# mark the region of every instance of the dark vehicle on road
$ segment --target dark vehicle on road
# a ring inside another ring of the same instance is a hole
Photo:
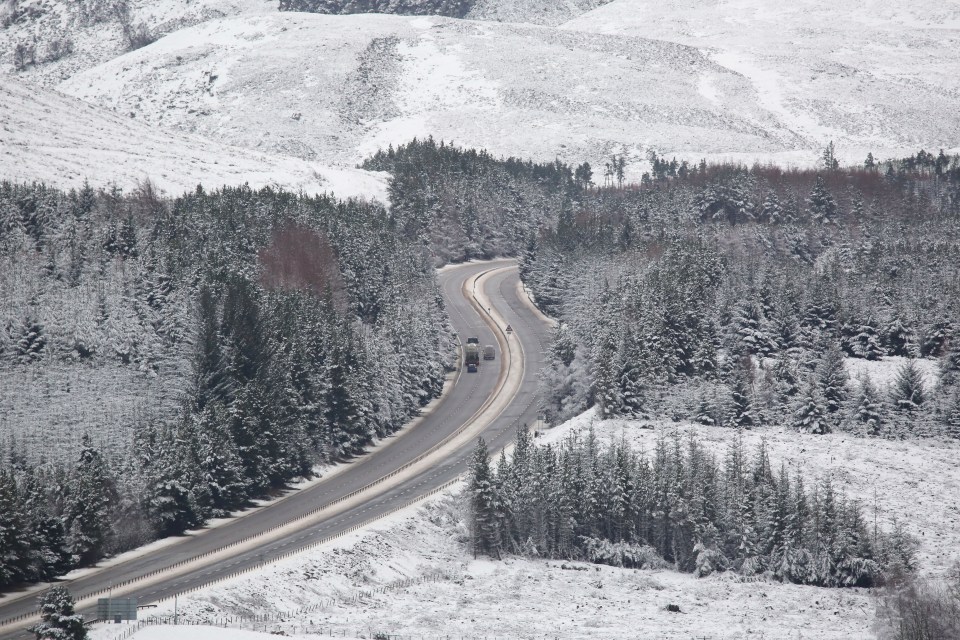
[[[464,355],[464,361],[468,373],[473,373],[477,372],[480,362],[480,356],[479,345],[475,343],[470,343],[469,341],[465,348]]]

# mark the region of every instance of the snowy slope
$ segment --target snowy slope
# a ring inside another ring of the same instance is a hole
[[[13,18],[14,5],[21,15],[5,28],[0,28],[0,68],[4,72],[12,71],[14,45],[18,43],[30,44],[35,48],[38,64],[16,75],[33,83],[50,87],[71,76],[123,54],[128,48],[121,25],[111,7],[118,2],[110,0],[0,0],[0,26],[6,22],[4,15]],[[158,37],[207,20],[237,15],[258,15],[277,12],[277,0],[126,0],[132,24],[145,26],[153,36]],[[57,60],[48,60],[51,47],[59,39],[68,39],[72,44],[73,52]]]
[[[476,0],[475,4],[466,17],[470,19],[478,20],[534,24],[556,26],[568,21],[610,1],[611,0]]]
[[[558,31],[546,28],[431,18],[283,14],[258,18],[238,18],[207,22],[74,77],[60,86],[67,92],[152,122],[209,135],[238,145],[327,160],[356,161],[379,148],[429,134],[506,155],[575,161],[598,160],[624,148],[642,158],[648,146],[682,148],[699,154],[735,149],[766,154],[796,149],[805,143],[752,103],[740,99],[750,88],[748,81],[710,61],[696,49],[660,41]],[[728,102],[723,108],[700,94],[700,77],[709,75]]]
[[[625,152],[634,160],[643,159],[648,149],[693,159],[716,156],[810,164],[828,140],[836,140],[840,159],[860,161],[870,149],[878,156],[960,144],[960,117],[954,85],[940,80],[958,64],[939,41],[919,50],[903,48],[900,36],[877,40],[868,54],[837,49],[829,56],[817,54],[823,36],[798,31],[793,49],[763,41],[763,57],[746,48],[716,48],[669,22],[651,39],[612,31],[636,6],[621,0],[567,23],[563,29],[436,18],[283,14],[213,20],[175,33],[153,44],[72,77],[60,86],[64,91],[156,124],[197,132],[237,145],[330,162],[355,162],[383,145],[401,143],[415,136],[431,135],[502,154],[551,160],[603,162],[614,152]],[[875,63],[855,66],[874,57],[905,73],[882,73]],[[750,18],[749,25],[762,33],[767,23]],[[904,40],[924,31],[904,26]],[[955,32],[945,27],[942,38],[949,43]],[[918,65],[918,58],[929,56],[935,64]],[[752,31],[739,41],[754,43]],[[691,47],[667,39],[691,40]]]
[[[355,169],[334,168],[294,158],[263,154],[231,147],[194,136],[171,132],[104,110],[70,97],[24,84],[5,77],[0,87],[0,179],[23,181],[41,180],[63,188],[80,187],[86,179],[95,187],[113,183],[127,190],[147,178],[170,195],[177,195],[201,183],[210,188],[248,183],[253,187],[272,185],[314,193],[328,191],[344,197],[374,197],[386,201],[385,176]]]
[[[564,30],[593,32],[628,37],[662,38],[704,49],[714,61],[749,80],[754,101],[771,114],[785,128],[810,141],[835,140],[841,152],[894,143],[934,148],[939,145],[958,146],[958,125],[952,114],[942,118],[943,110],[960,98],[960,4],[928,0],[906,3],[893,3],[880,0],[802,0],[786,3],[751,0],[689,2],[685,0],[616,0],[561,25]],[[700,86],[707,97],[715,93],[713,81],[705,75]]]

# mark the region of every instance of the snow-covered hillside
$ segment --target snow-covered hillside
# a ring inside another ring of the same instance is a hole
[[[651,147],[666,155],[771,159],[809,165],[829,139],[836,141],[841,160],[860,161],[871,149],[878,157],[920,148],[957,147],[960,124],[955,83],[942,77],[959,66],[940,41],[918,51],[902,46],[914,28],[874,29],[870,43],[854,39],[856,50],[822,49],[820,32],[801,29],[794,15],[793,45],[758,40],[767,54],[732,45],[722,48],[662,28],[654,40],[627,33],[606,33],[621,14],[632,15],[634,4],[613,2],[558,29],[474,21],[385,15],[337,16],[292,13],[213,20],[173,34],[149,46],[79,74],[60,85],[63,91],[154,123],[213,136],[233,144],[331,162],[355,162],[380,147],[428,134],[506,155],[571,161],[603,161],[616,151],[640,161]],[[942,29],[945,43],[956,31]],[[692,47],[669,40],[694,40]]]
[[[630,161],[627,178],[637,178],[648,150],[687,159],[773,160],[796,165],[811,165],[831,139],[842,162],[860,162],[869,150],[880,158],[925,149],[960,148],[960,59],[960,8],[928,0],[894,8],[879,2],[808,0],[782,5],[753,0],[691,4],[682,0],[567,0],[563,2],[479,0],[467,20],[381,15],[335,16],[281,12],[268,0],[129,0],[131,21],[163,39],[129,53],[119,22],[108,15],[99,23],[83,16],[102,3],[25,0],[18,5],[43,8],[0,31],[0,58],[9,65],[15,43],[34,42],[39,62],[19,73],[22,79],[52,87],[147,122],[205,135],[232,145],[349,167],[378,148],[428,134],[505,155],[601,164],[613,153],[625,153]],[[51,46],[60,37],[71,41],[74,51],[53,62],[43,62]],[[495,22],[510,21],[555,24],[567,20],[558,28]]]
[[[157,38],[186,27],[212,19],[238,15],[253,16],[277,11],[277,0],[122,0],[0,0],[0,35],[0,67],[5,72],[11,71],[14,64],[13,54],[15,46],[20,43],[33,48],[37,64],[29,65],[18,74],[32,83],[50,87],[71,76],[121,55],[129,49],[116,8],[119,4],[127,7],[129,23],[133,26],[143,26],[151,38]],[[63,48],[62,43],[69,43],[69,50]],[[61,55],[57,57],[57,46]]]
[[[764,122],[765,113],[737,97],[750,88],[743,79],[711,62],[696,49],[664,42],[557,31],[552,29],[433,18],[281,14],[274,16],[213,21],[183,31],[75,77],[60,86],[69,93],[158,124],[206,134],[238,145],[331,161],[357,161],[381,147],[428,135],[489,149],[498,154],[578,161],[603,157],[625,144],[639,156],[647,145],[664,146],[681,140],[691,149],[716,152],[742,148],[770,154],[802,144],[792,133],[767,131],[749,121]],[[699,75],[709,74],[738,105],[735,112],[719,109],[698,92]]]
[[[956,103],[960,96],[960,5],[934,1],[892,3],[879,0],[803,0],[787,3],[753,0],[690,2],[683,0],[616,0],[561,25],[564,30],[664,39],[704,49],[714,61],[748,79],[758,104],[776,117],[782,126],[809,140],[834,139],[841,149],[866,145],[882,146],[885,140],[925,147],[937,140],[948,146],[957,146],[957,125],[951,116],[943,119],[934,104]],[[714,91],[709,79],[703,79],[702,90],[708,96]]]
[[[492,21],[546,25],[556,26],[581,15],[612,0],[477,0],[466,17],[470,19]]]
[[[355,169],[333,168],[295,158],[258,153],[159,128],[104,110],[71,97],[24,84],[8,77],[0,86],[0,178],[19,181],[41,180],[63,188],[80,187],[86,179],[95,187],[113,183],[126,190],[147,179],[172,196],[194,189],[199,182],[210,188],[248,183],[253,187],[274,185],[310,193],[333,192],[342,197],[374,197],[386,201],[385,175]]]

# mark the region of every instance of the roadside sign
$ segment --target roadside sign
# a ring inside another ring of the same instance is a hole
[[[118,623],[122,621],[137,620],[137,598],[99,598],[97,605],[97,619],[103,621],[112,621]]]

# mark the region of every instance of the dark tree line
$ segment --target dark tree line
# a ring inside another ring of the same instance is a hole
[[[496,159],[487,152],[461,148],[430,138],[380,152],[363,163],[363,168],[391,172],[390,192],[391,216],[399,237],[430,246],[437,259],[445,262],[516,255],[522,250],[533,230],[556,225],[558,213],[569,209],[584,187],[582,169],[579,178],[571,168],[559,162],[540,164],[513,158]]]
[[[173,201],[161,199],[147,186],[128,197],[116,191],[59,192],[43,185],[0,185],[0,257],[9,268],[0,275],[0,290],[5,301],[0,329],[0,365],[4,374],[43,379],[78,367],[81,375],[109,375],[121,385],[144,379],[160,381],[167,408],[132,412],[118,435],[92,421],[81,425],[91,436],[37,447],[14,421],[4,436],[5,454],[0,469],[0,585],[47,579],[158,536],[173,535],[244,506],[252,498],[267,495],[294,478],[311,476],[316,465],[351,455],[403,425],[440,391],[454,352],[429,253],[398,239],[388,214],[381,206],[241,187],[208,193],[200,188]]]
[[[650,455],[636,452],[622,442],[600,447],[591,433],[573,436],[558,445],[535,446],[524,428],[519,431],[512,459],[502,455],[497,464],[491,465],[482,439],[473,457],[469,490],[472,546],[475,552],[499,557],[504,552],[559,559],[573,559],[634,568],[671,567],[700,576],[730,570],[746,576],[765,574],[785,582],[833,587],[874,586],[888,573],[912,569],[915,542],[896,527],[889,535],[868,524],[862,506],[839,495],[828,479],[814,482],[783,465],[774,468],[763,446],[752,452],[745,451],[741,439],[735,439],[721,458],[714,455],[693,437],[661,438]]]
[[[407,15],[436,15],[457,18],[463,18],[473,7],[475,0],[280,0],[279,11],[294,11],[333,14],[381,13]]]

